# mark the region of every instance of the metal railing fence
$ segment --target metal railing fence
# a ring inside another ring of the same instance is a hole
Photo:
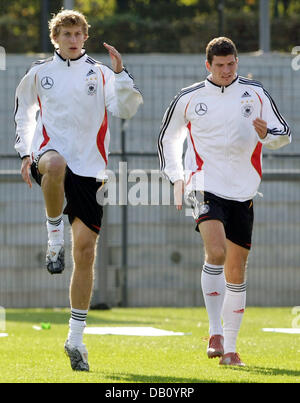
[[[95,274],[95,286],[92,306],[203,306],[200,278],[204,256],[201,238],[194,230],[194,220],[184,212],[178,213],[173,205],[117,205],[104,207],[105,214],[99,243]],[[23,183],[18,171],[12,166],[20,163],[12,158],[0,175],[0,305],[8,307],[47,307],[68,305],[68,289],[72,266],[70,246],[70,231],[66,218],[66,270],[62,276],[50,276],[44,267],[47,240],[42,192],[36,184],[31,190]],[[300,286],[300,169],[294,166],[300,156],[271,157],[265,156],[264,176],[260,191],[264,196],[255,198],[255,219],[252,250],[249,257],[247,276],[248,287],[247,296],[248,305],[277,306],[299,305]],[[156,156],[132,155],[127,157],[129,174],[133,168],[147,165],[155,167]],[[166,187],[172,204],[172,190],[164,180],[152,175],[151,180],[159,183],[160,192]],[[121,160],[119,155],[111,155],[112,165],[118,166]],[[128,183],[129,193],[140,181]],[[149,199],[151,191],[150,174],[148,170]],[[115,168],[118,183],[118,172]]]
[[[203,305],[200,283],[201,267],[203,263],[203,246],[199,235],[194,230],[193,219],[183,213],[178,213],[173,206],[160,205],[106,206],[102,231],[100,237],[95,278],[94,305],[150,306],[196,306]],[[263,180],[260,190],[264,196],[255,198],[255,219],[252,250],[249,257],[247,302],[251,305],[299,305],[300,283],[300,141],[297,133],[300,127],[300,116],[298,111],[300,102],[300,72],[292,69],[290,56],[270,54],[266,56],[240,55],[239,74],[261,81],[271,94],[280,110],[292,128],[293,140],[292,145],[266,155],[264,159]],[[23,183],[19,174],[20,160],[13,155],[14,133],[13,113],[15,87],[32,61],[44,56],[7,55],[7,69],[0,72],[0,220],[0,307],[67,306],[69,281],[72,267],[70,248],[70,229],[65,219],[66,269],[63,276],[50,277],[44,268],[47,239],[42,192],[36,184],[30,191]],[[147,181],[149,186],[149,170],[158,170],[158,160],[156,154],[156,144],[163,113],[180,89],[205,78],[204,55],[127,55],[124,59],[144,97],[144,104],[133,119],[126,122],[110,117],[111,139],[109,164],[108,168],[117,173],[120,161],[127,162],[128,171],[141,169],[148,172]],[[154,175],[153,181],[159,182],[159,189],[172,193],[167,184]],[[98,60],[109,63],[105,55],[93,55]],[[137,183],[128,183],[128,191]]]

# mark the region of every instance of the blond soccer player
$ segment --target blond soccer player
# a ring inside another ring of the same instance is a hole
[[[15,148],[22,160],[21,173],[25,182],[32,187],[30,174],[41,187],[44,197],[47,220],[48,242],[46,265],[51,274],[61,273],[64,268],[64,230],[63,213],[68,215],[72,230],[72,244],[74,264],[70,287],[71,318],[69,322],[69,332],[65,347],[74,370],[89,371],[86,348],[83,342],[83,334],[92,293],[95,248],[101,226],[102,208],[97,202],[96,197],[107,162],[110,136],[108,124],[108,111],[119,118],[128,119],[134,116],[143,100],[132,78],[124,67],[120,53],[111,45],[103,43],[111,58],[111,68],[88,56],[84,48],[88,35],[89,26],[84,15],[74,10],[62,10],[49,21],[50,37],[55,48],[53,57],[35,62],[23,78],[16,91],[16,107],[15,111],[16,133],[16,141]],[[67,204],[63,210],[65,198]],[[35,115],[39,112],[37,122]]]

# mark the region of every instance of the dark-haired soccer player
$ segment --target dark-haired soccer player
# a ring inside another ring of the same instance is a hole
[[[174,185],[174,196],[177,209],[182,209],[182,196],[184,191],[193,208],[196,230],[200,232],[204,242],[205,256],[201,279],[202,289],[209,320],[209,333],[210,337],[207,352],[209,358],[220,357],[220,365],[244,365],[236,351],[236,343],[246,304],[246,286],[245,271],[251,243],[253,220],[253,199],[257,192],[262,176],[262,147],[276,149],[290,143],[291,137],[289,126],[282,116],[270,95],[260,82],[248,79],[237,75],[238,59],[235,44],[227,37],[218,37],[209,42],[206,49],[206,67],[209,73],[208,77],[203,81],[181,90],[165,113],[159,135],[158,148],[161,169]],[[183,141],[187,139],[187,149],[185,157],[185,172],[182,163]]]

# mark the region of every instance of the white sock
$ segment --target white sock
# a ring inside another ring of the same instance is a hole
[[[231,352],[236,352],[236,343],[238,334],[241,324],[246,304],[246,283],[236,284],[226,283],[226,290],[223,307],[222,315],[223,319],[224,341],[224,354]]]
[[[204,300],[209,319],[209,335],[217,335],[215,334],[223,335],[223,330],[222,326],[221,315],[225,292],[225,283],[224,270],[223,266],[218,266],[210,264],[205,262],[202,270],[201,279],[201,283]]]
[[[64,236],[64,223],[62,217],[62,213],[60,216],[52,218],[47,216],[47,227],[49,244],[52,246],[54,245],[63,244]]]
[[[79,346],[83,344],[83,336],[84,330],[86,326],[86,321],[85,321],[87,316],[88,310],[81,310],[72,308],[71,311],[71,317],[69,321],[69,328],[68,339],[69,343],[73,346]]]

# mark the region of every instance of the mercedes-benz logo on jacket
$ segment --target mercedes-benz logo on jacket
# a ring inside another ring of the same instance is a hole
[[[42,87],[45,89],[51,89],[53,86],[54,82],[52,78],[47,76],[46,76],[42,78],[41,83]]]
[[[201,116],[207,113],[207,109],[208,109],[206,104],[204,103],[198,103],[195,107],[195,111],[197,115]]]

